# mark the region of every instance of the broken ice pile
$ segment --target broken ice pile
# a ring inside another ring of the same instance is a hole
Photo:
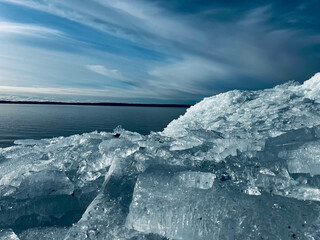
[[[16,140],[16,146],[0,149],[0,230],[0,239],[175,239],[320,239],[320,73],[301,85],[293,82],[262,91],[232,91],[207,98],[189,109],[184,116],[171,122],[164,131],[145,136],[118,128],[113,133],[97,132],[58,138],[38,140]]]

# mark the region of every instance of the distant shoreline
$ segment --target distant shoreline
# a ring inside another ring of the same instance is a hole
[[[93,103],[87,102],[62,102],[46,101],[40,102],[42,101],[10,101],[2,100],[1,99],[0,104],[24,104],[45,105],[72,105],[93,106],[119,106],[140,107],[180,107],[187,108],[193,105],[181,104],[154,104],[134,103],[118,103],[98,102],[91,102]]]

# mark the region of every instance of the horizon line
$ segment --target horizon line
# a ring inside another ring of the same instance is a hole
[[[69,102],[49,101],[16,101],[4,100],[0,100],[0,104],[23,104],[44,105],[72,105],[93,106],[119,106],[140,107],[184,107],[188,108],[192,106],[193,105],[185,104],[163,104],[143,103],[128,103],[108,102]]]

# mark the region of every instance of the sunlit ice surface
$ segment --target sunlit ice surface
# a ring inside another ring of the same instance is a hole
[[[17,140],[14,146],[0,149],[0,235],[0,239],[217,239],[320,239],[320,73],[302,84],[291,82],[261,91],[232,91],[207,98],[187,110],[186,114],[171,122],[164,131],[143,135],[117,128],[112,132],[94,132],[65,137],[37,140]]]

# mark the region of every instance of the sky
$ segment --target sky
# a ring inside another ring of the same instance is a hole
[[[17,100],[112,102],[157,103],[173,103],[192,104],[206,97],[234,89],[254,90],[268,88],[292,80],[302,82],[320,71],[320,0],[294,1],[276,0],[272,1],[202,0],[22,0],[0,0],[0,99]]]

